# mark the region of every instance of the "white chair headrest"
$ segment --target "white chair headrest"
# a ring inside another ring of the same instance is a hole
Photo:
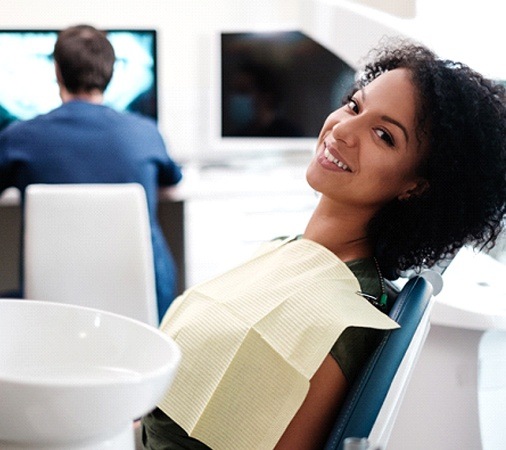
[[[443,287],[443,279],[441,275],[437,272],[433,270],[428,270],[421,271],[420,276],[424,278],[429,282],[430,282],[433,287],[433,294],[434,296],[438,295],[441,291]]]

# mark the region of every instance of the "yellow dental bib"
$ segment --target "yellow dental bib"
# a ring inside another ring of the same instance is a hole
[[[344,330],[350,325],[386,329],[397,328],[397,324],[356,293],[360,289],[357,279],[345,264],[327,249],[312,241],[302,239],[295,241],[284,241],[242,265],[217,278],[189,290],[175,301],[164,318],[160,328],[176,340],[182,351],[182,361],[174,383],[158,407],[191,435],[215,450],[239,450],[272,449],[301,405],[309,389],[309,381]]]

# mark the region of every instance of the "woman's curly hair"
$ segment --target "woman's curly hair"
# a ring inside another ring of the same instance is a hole
[[[394,200],[383,208],[370,222],[369,235],[377,247],[375,253],[385,273],[395,279],[399,271],[433,266],[440,261],[452,257],[462,246],[467,244],[488,249],[494,245],[506,211],[506,94],[503,86],[485,78],[464,64],[438,58],[432,51],[416,43],[402,41],[388,44],[374,52],[374,60],[367,64],[356,85],[357,90],[387,71],[402,67],[408,69],[418,93],[417,118],[417,133],[419,141],[426,147],[426,155],[419,172],[429,183],[428,189],[422,194],[407,201]]]

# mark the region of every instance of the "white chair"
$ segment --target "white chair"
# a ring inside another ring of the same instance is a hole
[[[158,323],[154,267],[150,225],[145,191],[141,185],[134,183],[122,184],[36,184],[28,186],[25,197],[23,279],[25,298],[72,304],[92,307],[116,313],[139,320],[154,326]]]

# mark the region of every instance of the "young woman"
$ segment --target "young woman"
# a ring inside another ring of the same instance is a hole
[[[381,336],[381,330],[396,327],[387,317],[383,277],[395,278],[402,269],[430,267],[467,244],[489,247],[495,243],[506,208],[506,115],[505,90],[464,65],[440,59],[423,46],[400,42],[377,51],[341,108],[332,113],[323,124],[314,157],[307,170],[308,182],[322,197],[301,238],[277,240],[253,259],[216,279],[190,290],[175,302],[160,327],[180,344],[184,358],[174,384],[157,408],[143,419],[143,442],[147,449],[321,449],[333,420],[353,378]],[[367,297],[377,298],[372,306]]]

